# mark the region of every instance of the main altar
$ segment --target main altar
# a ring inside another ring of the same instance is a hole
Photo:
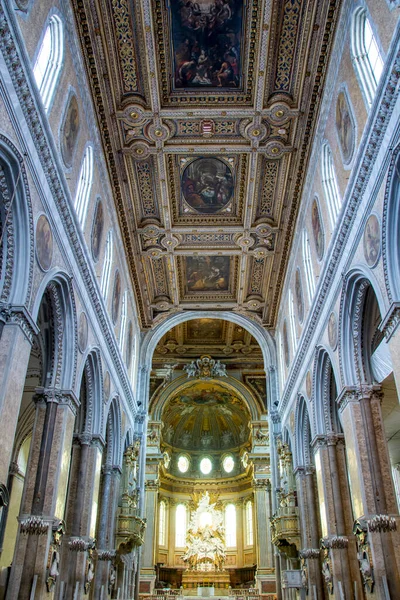
[[[223,589],[228,590],[230,582],[229,574],[224,568],[226,558],[225,531],[222,511],[216,508],[216,503],[211,503],[209,493],[205,492],[198,500],[189,524],[186,541],[186,549],[183,559],[187,566],[182,577],[182,584],[184,589],[200,596],[213,596],[216,587],[220,596]]]

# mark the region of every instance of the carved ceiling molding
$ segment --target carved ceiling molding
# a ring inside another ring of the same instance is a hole
[[[72,0],[97,114],[126,252],[143,327],[150,327],[168,312],[186,308],[206,308],[212,304],[248,314],[267,327],[274,327],[317,117],[328,57],[342,0],[332,0],[328,3],[294,0],[266,2],[262,14],[260,0],[253,0],[244,8],[242,58],[243,77],[237,87],[206,88],[198,87],[172,88],[172,80],[176,75],[172,63],[171,18],[164,0],[147,0],[133,5],[125,0]],[[197,158],[226,164],[225,193],[216,205],[217,185],[209,192],[205,178],[201,190],[187,192],[191,180],[185,173],[186,167]],[[223,263],[218,257],[229,257],[229,271],[214,284],[203,281],[203,289],[192,280],[197,276],[192,261],[198,255],[209,256],[210,273]],[[190,270],[192,279],[188,289],[184,277]],[[206,193],[214,193],[214,200],[208,201]]]

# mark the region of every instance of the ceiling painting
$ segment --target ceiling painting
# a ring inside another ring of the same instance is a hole
[[[227,291],[229,289],[230,277],[230,258],[223,256],[197,256],[193,257],[186,257],[186,281],[187,291],[194,293]]]
[[[234,185],[232,169],[226,162],[214,157],[208,157],[204,158],[198,158],[192,161],[185,167],[182,177],[182,193],[185,201],[190,207],[200,213],[208,214],[212,214],[222,210],[227,206],[232,197]]]
[[[242,73],[241,61],[243,36],[242,28],[243,20],[244,4],[243,0],[201,0],[197,2],[181,0],[170,0],[170,8],[172,15],[171,43],[174,60],[174,88],[211,87],[222,87],[235,89],[241,87]]]
[[[203,450],[214,450],[238,447],[247,442],[250,434],[249,425],[250,415],[247,407],[244,402],[228,384],[223,385],[214,381],[208,382],[192,382],[185,384],[178,389],[167,402],[162,415],[163,428],[162,435],[164,443],[178,449]]]
[[[171,313],[187,309],[236,310],[268,328],[274,329],[299,209],[334,37],[342,0],[270,0],[143,0],[139,2],[100,0],[89,2],[71,0],[79,33],[118,216],[122,238],[134,288],[142,328],[148,329]],[[252,342],[234,336],[217,345],[216,351],[227,356],[253,355]],[[190,349],[186,335],[175,346]],[[172,352],[163,346],[167,357]]]
[[[215,341],[222,341],[223,337],[223,330],[225,321],[214,319],[207,319],[206,318],[189,321],[187,325],[187,336],[190,341],[210,340]]]

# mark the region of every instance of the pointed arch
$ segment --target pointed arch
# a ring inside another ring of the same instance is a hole
[[[377,346],[379,341],[378,336],[384,337],[379,328],[381,317],[387,312],[382,294],[373,274],[361,268],[348,272],[343,282],[339,320],[339,333],[340,337],[339,350],[341,376],[343,385],[359,385],[372,382],[373,378],[371,363],[372,348]],[[371,320],[375,320],[372,332],[371,328]]]
[[[42,316],[46,321],[51,320],[51,325],[47,329],[46,339],[42,341],[48,345],[48,356],[49,363],[45,371],[46,375],[43,384],[46,387],[70,390],[75,388],[77,358],[77,322],[75,298],[71,278],[65,273],[53,270],[42,281],[36,296],[35,303],[32,310],[32,316],[37,322]]]
[[[336,400],[338,389],[337,380],[330,356],[327,350],[322,347],[318,347],[316,351],[314,362],[313,395],[312,393],[313,400],[314,412],[313,419],[315,428],[314,435],[322,435],[330,433],[337,433],[341,432],[341,426],[337,409]]]
[[[106,420],[106,424],[109,448],[108,449],[110,461],[113,466],[122,466],[122,452],[123,450],[121,445],[122,435],[122,426],[120,402],[118,395],[114,396],[109,405]]]
[[[296,467],[304,467],[312,464],[312,460],[310,448],[311,442],[311,424],[306,401],[303,396],[299,396],[296,408],[295,421],[295,442],[294,465]]]
[[[1,302],[22,306],[28,303],[32,288],[34,233],[32,205],[23,158],[14,145],[4,136],[0,133],[0,230],[4,232],[0,249],[0,298]]]

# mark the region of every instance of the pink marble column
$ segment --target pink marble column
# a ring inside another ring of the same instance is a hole
[[[35,397],[36,413],[29,460],[19,522],[19,529],[7,596],[7,600],[13,600],[17,598],[34,598],[53,597],[53,591],[47,594],[47,584],[52,555],[53,528],[64,516],[66,492],[68,481],[72,438],[77,404],[77,400],[73,392],[50,389],[40,389]]]
[[[38,333],[38,328],[24,307],[9,307],[1,309],[0,320],[4,324],[1,333],[0,346],[0,422],[8,425],[2,428],[0,439],[0,483],[7,487],[7,480],[12,454],[17,423],[25,381],[34,335]]]
[[[364,385],[359,388],[343,388],[338,400],[346,443],[347,462],[350,482],[353,511],[356,522],[358,545],[358,552],[363,581],[367,590],[373,585],[376,597],[383,600],[387,597],[385,590],[387,588],[392,598],[400,597],[400,559],[398,551],[400,544],[399,532],[385,526],[384,522],[389,514],[393,517],[393,529],[400,523],[391,472],[390,463],[381,412],[381,387]],[[368,572],[369,565],[373,567],[372,577]]]

